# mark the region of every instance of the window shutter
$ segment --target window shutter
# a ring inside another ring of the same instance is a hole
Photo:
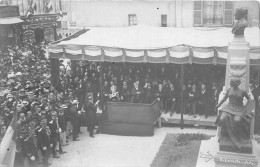
[[[202,26],[203,22],[202,21],[203,12],[202,14],[202,1],[194,1],[194,26]]]
[[[234,16],[233,9],[233,2],[231,1],[225,1],[224,10],[224,25],[228,25],[232,26],[233,24],[233,14]]]

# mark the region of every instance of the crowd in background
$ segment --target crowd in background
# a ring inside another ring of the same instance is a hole
[[[0,136],[0,140],[2,140],[8,127],[12,122],[17,120],[17,126],[16,151],[15,162],[14,166],[24,167],[37,166],[49,166],[48,157],[59,158],[59,155],[66,153],[63,149],[64,146],[68,144],[71,139],[74,141],[78,140],[80,132],[80,125],[85,123],[80,120],[81,111],[78,107],[78,101],[74,94],[74,90],[63,96],[62,92],[59,92],[51,85],[50,61],[46,55],[46,43],[44,42],[38,44],[28,41],[22,45],[12,46],[8,46],[0,51],[0,68],[1,72],[0,93],[0,127],[1,131]],[[85,105],[84,112],[87,110],[91,110],[91,112],[95,112],[95,105],[89,102]],[[15,115],[17,115],[17,119],[15,120]],[[94,138],[93,134],[90,135]]]
[[[172,64],[154,64],[112,63],[106,62],[102,63],[102,73],[100,64],[96,62],[81,61],[77,64],[73,61],[68,63],[73,69],[69,68],[68,71],[64,65],[60,69],[61,83],[61,88],[66,95],[67,90],[76,90],[76,95],[79,100],[79,107],[83,104],[86,96],[86,92],[92,94],[94,101],[100,100],[100,75],[102,74],[103,88],[103,96],[104,101],[120,102],[143,103],[151,104],[154,100],[158,100],[161,111],[165,113],[170,113],[171,117],[175,113],[180,113],[181,93],[180,89],[183,88],[183,97],[185,113],[194,115],[195,116],[198,114],[207,116],[216,114],[214,106],[217,103],[219,94],[224,84],[225,66],[199,65],[185,65],[184,81],[184,85],[181,85],[180,65]]]
[[[181,86],[181,76],[180,65],[173,64],[127,63],[117,63],[103,62],[102,65],[98,62],[60,60],[59,74],[59,81],[57,85],[52,85],[51,81],[50,60],[46,55],[45,47],[47,43],[36,44],[29,41],[20,46],[10,46],[0,51],[0,68],[1,72],[0,95],[0,117],[1,139],[4,135],[6,130],[12,121],[13,115],[17,112],[18,118],[18,122],[17,148],[15,162],[15,166],[35,166],[40,165],[49,166],[48,157],[59,158],[59,155],[65,153],[62,148],[69,143],[70,137],[74,141],[78,140],[78,137],[81,132],[79,127],[87,125],[90,137],[94,137],[94,129],[97,124],[96,109],[108,101],[113,102],[145,103],[150,104],[156,99],[162,112],[169,113],[171,117],[176,113],[181,113],[181,89],[183,89],[183,102],[185,114],[190,114],[194,116],[203,115],[207,118],[210,115],[216,115],[215,107],[218,101],[219,95],[224,86],[225,66],[221,65],[214,66],[208,65],[188,64],[184,65],[184,84]],[[251,84],[252,90],[260,84],[255,80]],[[101,97],[103,97],[102,103],[100,103]]]

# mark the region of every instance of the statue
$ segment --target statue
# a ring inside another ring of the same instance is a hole
[[[235,24],[232,30],[232,32],[235,36],[238,35],[244,35],[244,31],[247,26],[248,26],[247,17],[247,10],[242,8],[238,8],[236,11],[235,15],[235,19],[238,20]]]
[[[229,151],[238,152],[243,152],[242,149],[246,143],[246,142],[250,140],[250,123],[252,118],[254,118],[254,115],[251,108],[254,103],[254,102],[249,96],[247,92],[239,88],[240,83],[241,83],[240,79],[234,78],[233,77],[230,81],[230,85],[231,87],[227,90],[226,94],[220,102],[216,107],[218,108],[229,98],[229,102],[224,107],[220,109],[218,117],[216,122],[219,127],[220,125],[221,129],[219,138],[219,142],[225,142],[230,144],[231,141],[233,147],[236,147]],[[243,105],[243,101],[244,97],[247,98],[248,101],[246,105]]]

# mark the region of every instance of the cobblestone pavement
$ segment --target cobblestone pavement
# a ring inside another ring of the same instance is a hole
[[[100,134],[96,134],[94,138],[90,138],[87,133],[86,128],[82,128],[83,134],[79,136],[80,141],[70,142],[69,145],[64,147],[64,150],[69,152],[60,156],[62,157],[58,159],[51,159],[52,167],[148,167],[151,163],[155,156],[164,138],[167,133],[204,133],[210,135],[216,135],[216,130],[199,129],[191,128],[187,128],[182,130],[178,127],[163,127],[161,128],[155,128],[155,132],[154,136],[150,137],[133,137],[119,136]]]

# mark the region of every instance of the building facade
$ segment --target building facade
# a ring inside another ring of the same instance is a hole
[[[104,0],[100,1],[94,0],[62,0],[63,10],[69,13],[67,18],[69,25],[85,27],[106,27],[110,26],[114,27],[129,26],[137,24],[142,24],[154,26],[171,27],[185,27],[204,26],[208,27],[215,26],[232,26],[235,20],[234,17],[235,10],[242,7],[248,9],[248,21],[250,26],[259,26],[259,5],[258,1],[203,1],[181,0],[161,0],[163,1],[155,0]]]
[[[17,6],[10,6],[5,4],[0,1],[0,48],[1,48],[10,44],[14,43],[18,43],[20,36],[21,23],[24,22],[18,17],[20,17],[19,12],[19,7]]]
[[[56,33],[58,26],[58,21],[61,17],[63,13],[60,13],[60,7],[61,1],[57,0],[0,0],[0,4],[2,3],[3,5],[8,6],[17,6],[19,9],[18,14],[19,12],[20,19],[24,21],[20,24],[20,38],[22,41],[31,40],[36,42],[40,42],[44,40],[51,41],[57,40],[56,39]]]

